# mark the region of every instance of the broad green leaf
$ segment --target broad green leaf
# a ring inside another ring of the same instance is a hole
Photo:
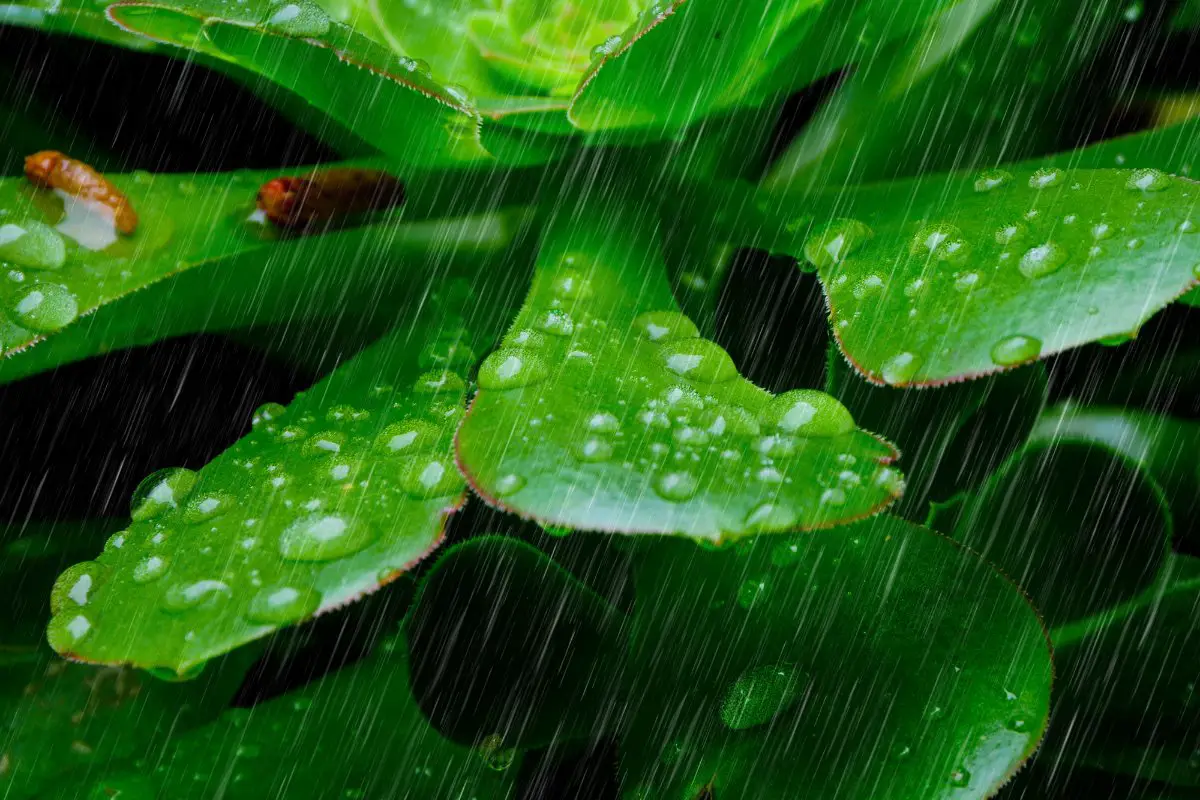
[[[490,268],[501,268],[496,255],[511,245],[520,220],[509,214],[449,219],[384,223],[326,234],[265,242],[252,237],[233,255],[204,263],[115,300],[40,343],[0,362],[0,383],[8,383],[76,360],[199,331],[227,331],[270,324],[287,325],[298,335],[293,324],[300,315],[309,320],[303,334],[333,342],[344,329],[369,342],[394,326],[394,312],[411,293],[414,274],[433,275],[452,256],[455,272],[471,272],[491,258]],[[249,201],[243,199],[240,210],[249,214]],[[358,309],[354,316],[346,315],[347,308]]]
[[[918,392],[872,385],[861,379],[832,346],[826,388],[850,409],[857,421],[893,441],[905,443],[906,491],[897,508],[916,520],[923,520],[930,502],[941,502],[979,485],[1026,440],[1043,409],[1047,393],[1047,380],[1044,366],[1036,364],[986,379],[944,387],[934,392]]]
[[[445,517],[463,502],[465,487],[452,458],[453,432],[463,413],[464,375],[476,343],[453,312],[455,300],[428,296],[418,289],[399,313],[410,317],[391,334],[285,407],[270,403],[257,411],[252,432],[196,473],[181,469],[158,472],[145,479],[131,500],[132,526],[109,540],[97,560],[75,565],[60,576],[48,638],[57,651],[73,659],[161,668],[187,676],[215,656],[328,609],[340,607],[402,574],[439,545]]]
[[[451,548],[425,578],[407,625],[413,690],[422,709],[442,735],[471,746],[489,738],[507,748],[524,749],[593,736],[620,700],[614,676],[625,656],[624,616],[560,564],[531,546],[510,537],[484,536]]]
[[[478,140],[478,119],[468,95],[435,82],[416,60],[395,55],[387,48],[336,22],[311,1],[277,6],[263,0],[235,4],[212,0],[120,0],[107,7],[108,17],[126,29],[160,42],[173,44],[229,61],[293,91],[399,162],[429,167],[487,160]]]
[[[1099,612],[1137,595],[1153,582],[1169,549],[1172,524],[1163,507],[1163,495],[1157,484],[1135,464],[1100,446],[1066,440],[1032,443],[1019,453],[967,502],[954,529],[953,538],[981,553],[1022,586],[1051,625],[1060,625]]]
[[[287,798],[291,800],[322,800],[384,797],[399,800],[498,800],[515,796],[515,779],[519,768],[514,753],[456,745],[442,738],[429,725],[410,695],[402,639],[386,640],[372,658],[329,675],[300,690],[249,708],[230,709],[216,722],[163,743],[164,754],[149,764],[137,763],[113,767],[84,785],[99,797],[155,797],[182,800]],[[81,786],[71,782],[47,798],[74,800]]]
[[[8,0],[0,4],[0,24],[36,29],[56,34],[84,37],[131,49],[142,50],[154,50],[154,43],[124,31],[110,23],[105,17],[104,8],[111,0]]]
[[[761,538],[743,550],[710,552],[679,541],[655,541],[635,562],[636,598],[628,679],[632,712],[622,747],[623,796],[633,798],[695,798],[707,795],[745,800],[791,797],[989,798],[1036,748],[1046,728],[1052,673],[1049,645],[1038,616],[1013,584],[974,554],[923,528],[883,515],[845,528],[783,539]]]
[[[900,4],[878,0],[854,0],[836,3],[819,0],[791,0],[763,5],[746,4],[732,5],[712,0],[675,0],[650,4],[625,33],[604,43],[576,93],[568,116],[579,127],[589,131],[636,127],[662,132],[679,129],[711,113],[744,105],[756,105],[771,95],[799,88],[856,60],[867,49],[908,32],[948,5],[948,0],[914,0]]]
[[[774,397],[741,378],[726,351],[699,336],[696,325],[677,311],[652,227],[637,208],[608,200],[557,212],[543,238],[531,292],[502,344],[479,366],[479,391],[458,436],[458,459],[474,487],[486,500],[542,523],[586,530],[677,533],[714,542],[749,533],[828,526],[876,513],[900,495],[903,481],[892,463],[898,455],[893,446],[857,428],[845,407],[821,391],[799,390]]]
[[[788,199],[771,198],[769,213],[778,215],[783,207],[794,216],[780,248],[817,266],[828,299],[833,330],[844,354],[870,381],[900,386],[938,384],[987,374],[1106,337],[1131,335],[1155,313],[1200,281],[1200,215],[1195,210],[1196,184],[1155,170],[1065,170],[1053,168],[1034,172],[988,171],[973,177],[957,175],[869,186],[828,194],[791,208]]]
[[[1174,533],[1177,544],[1200,545],[1200,463],[1195,456],[1200,444],[1200,423],[1119,408],[1079,407],[1073,404],[1064,404],[1044,415],[1033,432],[1033,440],[1041,442],[1084,442],[1107,447],[1145,468],[1162,489],[1174,522]]]
[[[250,662],[245,658],[225,662],[193,684],[168,684],[127,668],[99,667],[63,662],[45,643],[41,623],[49,616],[48,599],[56,574],[73,559],[99,545],[112,522],[25,525],[19,537],[6,542],[0,554],[0,703],[5,725],[0,737],[0,794],[8,798],[44,797],[48,786],[68,775],[77,782],[80,774],[116,759],[142,757],[156,749],[162,736],[212,719],[233,694]]]

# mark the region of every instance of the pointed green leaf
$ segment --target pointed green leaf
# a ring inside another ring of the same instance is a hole
[[[901,474],[891,465],[898,455],[893,446],[858,428],[842,404],[820,391],[802,389],[774,397],[741,378],[726,351],[699,336],[695,325],[679,312],[669,290],[653,229],[635,208],[610,202],[559,214],[543,237],[533,288],[502,345],[479,366],[479,391],[458,437],[458,459],[477,491],[490,501],[543,523],[587,530],[678,533],[711,541],[757,532],[828,526],[874,514],[902,492]]]
[[[120,0],[107,8],[108,17],[124,28],[154,40],[191,49],[234,63],[293,91],[350,128],[362,138],[402,163],[432,166],[487,160],[487,156],[478,143],[478,118],[466,93],[437,84],[416,60],[394,55],[389,49],[336,22],[310,0],[282,5],[260,0],[234,4],[213,0]]]
[[[1034,172],[1000,170],[861,187],[795,203],[774,198],[766,204],[773,215],[786,208],[802,213],[784,234],[783,249],[817,267],[827,294],[833,331],[845,356],[871,381],[899,386],[936,384],[988,374],[1105,337],[1131,335],[1156,312],[1200,282],[1200,194],[1195,183],[1154,170],[1066,170],[1053,168]]]
[[[500,800],[514,796],[518,766],[511,751],[461,746],[442,739],[421,714],[409,691],[403,641],[398,637],[382,643],[379,652],[367,660],[331,674],[302,689],[247,709],[230,709],[218,721],[169,741],[152,771],[137,764],[114,766],[84,785],[100,797],[158,797],[176,800],[207,800],[215,796],[230,800],[285,797],[295,800],[322,800],[384,797],[402,800]],[[48,798],[70,800],[79,797],[80,784],[73,781]]]
[[[1047,723],[1052,672],[1049,645],[1040,620],[1020,591],[978,556],[923,528],[883,515],[842,529],[787,538],[761,538],[743,550],[711,552],[677,541],[656,542],[635,561],[637,598],[629,673],[631,717],[622,745],[623,797],[644,798],[715,796],[747,800],[803,797],[989,798],[1037,747]]]
[[[167,470],[147,477],[131,499],[132,526],[111,539],[96,561],[75,565],[61,576],[48,640],[61,654],[80,660],[165,668],[185,675],[213,657],[320,612],[348,603],[406,571],[440,543],[445,517],[463,502],[465,487],[452,458],[453,431],[463,412],[464,370],[472,361],[472,339],[442,302],[421,303],[426,293],[414,290],[408,309],[421,309],[412,320],[299,397],[288,408],[270,403],[257,411],[252,432],[199,471]],[[67,591],[74,581],[86,580],[93,589],[82,599]]]

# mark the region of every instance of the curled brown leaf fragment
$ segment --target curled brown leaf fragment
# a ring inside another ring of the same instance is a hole
[[[257,204],[271,222],[281,227],[297,230],[303,230],[328,224],[364,213],[389,209],[404,203],[404,186],[400,180],[384,171],[354,168],[335,168],[315,171],[306,176],[279,177],[268,181],[259,190]]]
[[[105,208],[111,215],[114,228],[120,233],[127,236],[134,233],[138,224],[138,217],[127,197],[101,173],[86,163],[57,151],[45,150],[27,156],[25,160],[25,174],[29,181],[40,188],[56,189],[79,199]]]

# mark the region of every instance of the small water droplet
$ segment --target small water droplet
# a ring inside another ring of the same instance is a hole
[[[624,39],[618,35],[614,35],[609,37],[599,44],[592,48],[590,55],[592,60],[596,60],[616,53],[624,43]]]
[[[587,428],[591,431],[598,433],[614,433],[620,430],[620,423],[616,416],[608,412],[597,412],[588,417],[587,422]]]
[[[979,173],[974,182],[974,191],[982,193],[988,192],[1006,185],[1013,179],[1011,173],[1001,169],[990,169]]]
[[[1054,168],[1044,168],[1036,171],[1030,178],[1028,184],[1031,188],[1040,190],[1059,185],[1065,180],[1065,174],[1062,169]]]
[[[189,583],[175,584],[168,588],[163,598],[163,609],[170,612],[181,612],[202,607],[206,609],[214,608],[232,595],[231,589],[223,580],[205,579]]]
[[[1170,176],[1159,170],[1151,168],[1136,169],[1131,172],[1126,185],[1128,189],[1148,192],[1160,192],[1170,187],[1172,183]]]
[[[224,514],[234,505],[233,499],[224,493],[205,493],[189,499],[184,510],[184,518],[188,523],[197,524]]]
[[[286,412],[286,408],[280,404],[272,402],[268,402],[258,407],[253,414],[251,424],[253,429],[265,428],[275,421],[282,417]]]
[[[575,331],[575,324],[571,316],[561,309],[551,309],[540,315],[534,327],[543,332],[558,337],[570,336]]]
[[[737,370],[727,352],[717,344],[705,339],[696,338],[673,341],[662,345],[660,354],[664,364],[669,371],[686,378],[706,383],[718,383],[727,381],[737,376]]]
[[[889,384],[896,386],[902,386],[911,383],[923,365],[923,358],[911,352],[902,352],[884,362],[881,368],[881,374],[884,381]]]
[[[95,562],[81,562],[66,569],[57,578],[51,592],[50,606],[53,614],[57,614],[66,608],[79,608],[89,604],[107,576],[108,568]]]
[[[723,723],[732,730],[744,730],[765,724],[792,706],[800,696],[807,677],[794,664],[784,663],[752,668],[741,674],[727,690],[722,700],[720,715]]]
[[[670,311],[657,311],[643,313],[635,318],[633,322],[634,329],[640,336],[653,342],[664,343],[682,339],[691,339],[699,337],[699,331],[694,322],[681,313]]]
[[[424,458],[419,458],[410,463],[401,476],[401,486],[411,496],[422,499],[430,499],[455,494],[463,489],[464,483],[461,475],[451,460],[443,456],[431,456]]]
[[[334,515],[316,513],[292,522],[280,535],[279,544],[280,553],[283,558],[296,561],[315,562],[335,560],[362,550],[374,540],[375,535],[372,529],[356,520]]]
[[[549,372],[542,358],[529,350],[509,348],[494,351],[485,359],[478,372],[478,384],[482,389],[503,390],[519,388],[539,383],[548,377]]]
[[[252,599],[245,614],[246,618],[252,622],[271,625],[284,625],[308,618],[320,607],[321,595],[312,589],[287,586],[277,586],[260,589]]]
[[[436,443],[440,435],[440,430],[431,423],[421,420],[408,420],[386,426],[375,439],[375,448],[385,454],[408,454],[430,448]]]
[[[495,482],[492,488],[493,493],[498,497],[503,498],[514,494],[522,489],[526,484],[526,479],[519,475],[510,473],[499,477]]]
[[[851,255],[859,250],[874,236],[874,232],[863,222],[853,219],[837,219],[809,238],[804,245],[804,254],[809,263],[818,269],[827,269],[839,264]]]
[[[765,600],[768,589],[765,579],[757,578],[748,578],[739,588],[737,595],[737,604],[744,609],[750,610],[757,604]]]
[[[279,7],[263,22],[266,28],[286,36],[301,38],[317,38],[326,34],[330,29],[331,21],[327,14],[310,0],[294,0]]]
[[[786,392],[773,398],[765,407],[761,416],[763,424],[785,432],[808,437],[832,437],[849,433],[855,429],[855,423],[848,409],[833,396],[817,390],[799,389]]]
[[[971,249],[961,231],[956,226],[940,223],[923,226],[915,235],[910,245],[910,254],[916,257],[954,264],[964,263],[970,257]]]
[[[47,630],[47,639],[54,650],[60,653],[71,653],[74,647],[88,635],[94,627],[92,622],[86,615],[79,613],[73,614],[61,614],[54,616],[51,620]]]
[[[745,520],[745,528],[747,532],[754,533],[774,532],[791,529],[797,524],[798,514],[786,504],[767,502],[759,505],[749,512]]]
[[[671,502],[682,502],[690,499],[695,495],[699,485],[696,477],[689,472],[683,471],[673,471],[661,474],[656,477],[653,484],[655,492],[664,499]]]
[[[1006,245],[1027,235],[1028,230],[1024,224],[1020,223],[1009,223],[998,228],[994,235],[994,239],[997,244]]]
[[[970,772],[964,767],[959,767],[950,774],[950,782],[952,786],[960,788],[966,787],[970,784],[971,776]]]
[[[613,454],[613,446],[606,440],[599,437],[588,437],[575,449],[575,458],[586,463],[599,463],[611,459]]]
[[[442,370],[440,371],[431,371],[421,374],[414,384],[413,389],[414,393],[420,395],[430,395],[443,394],[460,395],[464,393],[466,389],[463,379],[457,374],[451,371]]]
[[[1026,277],[1032,279],[1044,277],[1058,271],[1068,261],[1068,254],[1064,248],[1053,242],[1046,242],[1026,250],[1019,263],[1019,271]]]
[[[153,555],[141,559],[135,567],[132,573],[132,578],[135,583],[144,584],[152,582],[162,577],[168,570],[170,566],[169,560],[161,556]]]
[[[131,496],[131,516],[134,521],[142,521],[151,519],[179,506],[187,497],[194,487],[197,479],[197,472],[183,468],[166,468],[153,473],[141,481]]]

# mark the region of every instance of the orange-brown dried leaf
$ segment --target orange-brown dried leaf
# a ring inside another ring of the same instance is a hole
[[[120,233],[127,236],[134,233],[138,224],[138,216],[126,196],[98,171],[86,163],[59,152],[46,150],[37,152],[25,158],[25,173],[30,182],[41,188],[57,189],[85,201],[106,207],[111,214],[115,229]]]
[[[342,219],[398,206],[404,202],[404,188],[401,181],[385,171],[354,168],[337,168],[315,171],[306,176],[281,177],[270,180],[261,187],[258,194],[258,206],[271,222],[281,227],[301,230],[329,224]]]

